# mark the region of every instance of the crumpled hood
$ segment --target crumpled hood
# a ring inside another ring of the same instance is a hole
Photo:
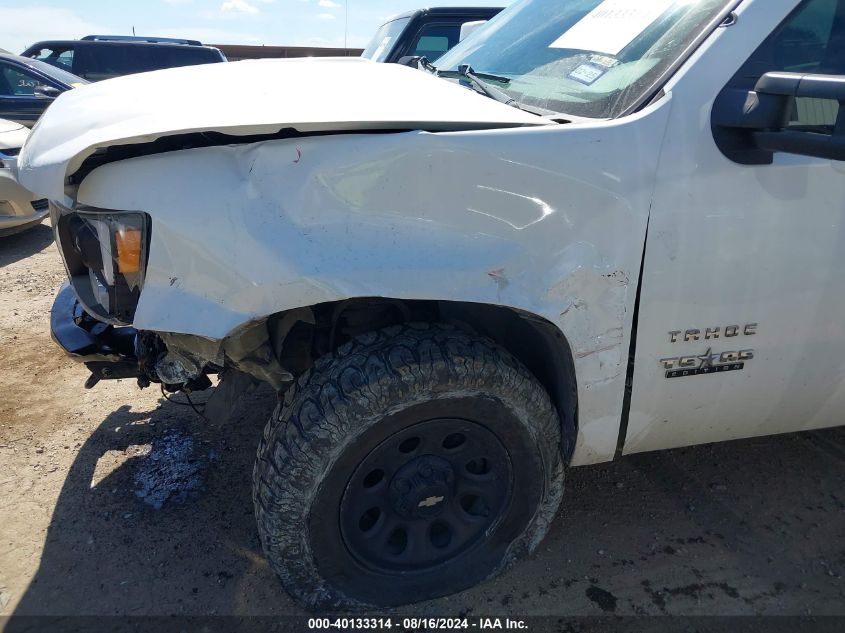
[[[451,82],[411,68],[392,64],[380,64],[357,58],[308,58],[283,60],[262,60],[193,66],[120,77],[65,92],[50,107],[36,125],[19,159],[21,181],[29,188],[55,200],[63,199],[65,182],[97,148],[149,142],[161,137],[193,132],[214,131],[234,135],[270,134],[289,127],[301,132],[394,129],[422,129],[432,131],[462,130],[550,124],[547,120],[497,102]]]

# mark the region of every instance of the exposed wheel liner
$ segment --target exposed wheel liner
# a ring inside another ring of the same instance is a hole
[[[545,390],[521,363],[494,342],[445,325],[411,324],[362,335],[321,359],[291,387],[267,424],[258,450],[253,479],[253,499],[263,550],[289,593],[308,608],[321,609],[400,605],[454,593],[497,575],[519,558],[531,552],[546,534],[562,497],[564,472],[560,449],[560,420]],[[515,474],[514,489],[506,515],[490,529],[486,541],[430,571],[398,575],[365,568],[351,557],[340,538],[337,502],[358,462],[386,437],[423,420],[465,414],[493,430],[508,447]]]

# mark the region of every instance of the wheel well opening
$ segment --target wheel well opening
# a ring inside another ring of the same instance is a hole
[[[444,301],[403,300],[387,298],[358,298],[321,304],[310,307],[314,322],[298,321],[293,327],[285,326],[285,313],[271,317],[268,321],[271,342],[282,367],[297,375],[309,369],[318,358],[333,351],[355,336],[394,325],[415,321],[452,323],[493,339],[524,364],[547,390],[560,416],[563,457],[568,463],[574,450],[577,428],[577,393],[572,352],[564,335],[554,324],[536,315],[510,308],[485,304]]]

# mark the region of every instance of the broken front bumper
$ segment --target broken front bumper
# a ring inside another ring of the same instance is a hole
[[[55,298],[51,313],[51,335],[54,341],[70,356],[79,362],[83,362],[92,374],[85,386],[90,388],[101,379],[133,378],[141,376],[135,345],[137,332],[133,327],[118,327],[96,320],[83,310],[69,284],[65,283]]]

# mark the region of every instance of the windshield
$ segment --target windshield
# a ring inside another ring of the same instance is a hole
[[[463,42],[439,59],[437,66],[441,70],[454,70],[467,63],[474,72],[521,104],[580,117],[609,118],[619,116],[653,90],[655,83],[735,0],[520,0],[494,18],[473,37]],[[484,74],[500,76],[499,82],[484,78]]]
[[[88,81],[69,72],[63,70],[45,62],[34,59],[27,59],[26,64],[48,76],[70,86],[75,87],[89,83]]]
[[[394,42],[400,35],[410,20],[410,16],[392,20],[382,25],[360,56],[378,62],[384,62],[389,55],[393,47]]]

